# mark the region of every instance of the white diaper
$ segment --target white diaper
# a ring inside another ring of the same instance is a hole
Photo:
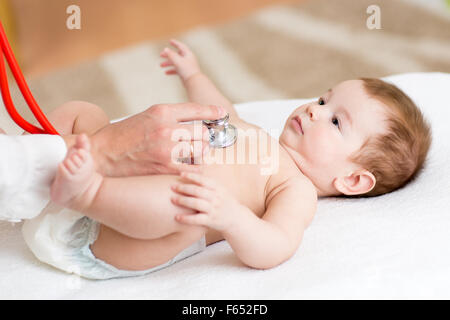
[[[178,261],[200,252],[206,248],[205,236],[197,242],[188,247],[166,263],[146,270],[136,271],[121,270],[95,257],[90,250],[90,246],[97,239],[99,228],[99,223],[74,211],[62,208],[54,204],[50,203],[38,217],[34,219],[25,221],[22,230],[26,243],[37,258],[43,262],[70,273],[74,273],[83,277],[91,279],[107,279],[138,276],[159,270],[173,264]]]

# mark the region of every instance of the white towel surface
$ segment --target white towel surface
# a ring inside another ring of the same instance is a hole
[[[296,254],[290,260],[275,268],[263,271],[250,269],[242,265],[234,255],[229,245],[224,241],[210,246],[203,252],[167,268],[143,277],[103,281],[91,281],[70,275],[39,262],[26,247],[20,231],[21,224],[12,225],[6,222],[0,222],[0,298],[60,299],[259,299],[344,298],[383,298],[441,298],[450,299],[450,173],[450,145],[447,140],[450,136],[450,106],[448,100],[448,91],[450,87],[450,74],[436,73],[410,73],[385,78],[404,90],[420,107],[431,124],[433,132],[433,142],[425,169],[417,180],[401,190],[375,198],[365,199],[341,199],[331,198],[320,200],[316,216],[305,234],[303,242]],[[297,106],[307,100],[282,100],[254,102],[237,105],[238,112],[246,120],[261,126],[276,135],[280,133],[287,115]]]

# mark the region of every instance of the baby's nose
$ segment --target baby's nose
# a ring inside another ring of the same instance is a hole
[[[317,120],[317,111],[313,105],[312,105],[308,106],[308,107],[306,111],[311,120],[313,121]]]

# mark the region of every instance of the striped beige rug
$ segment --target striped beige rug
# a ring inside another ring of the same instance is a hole
[[[339,81],[359,77],[377,77],[406,72],[431,71],[450,72],[450,11],[430,9],[419,4],[427,1],[385,0],[309,0],[298,4],[268,7],[243,18],[224,24],[194,29],[175,36],[188,44],[197,55],[204,72],[209,75],[230,100],[236,103],[270,99],[307,98],[316,96]],[[186,101],[185,93],[177,77],[165,75],[159,64],[161,60],[159,53],[166,44],[168,39],[143,43],[104,55],[95,60],[50,74],[42,78],[29,80],[29,85],[38,102],[46,113],[67,100],[86,100],[100,105],[112,119],[138,112],[153,104]],[[381,14],[381,29],[368,30],[366,21],[370,15],[365,10],[375,2],[379,6]],[[4,110],[0,110],[0,124],[11,133],[16,133]],[[24,102],[14,87],[13,98],[23,111]],[[29,112],[23,112],[27,118],[31,118]]]

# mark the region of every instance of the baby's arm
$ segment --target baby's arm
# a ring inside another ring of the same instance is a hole
[[[199,212],[195,214],[180,215],[177,220],[183,223],[209,227],[221,231],[224,237],[229,243],[240,260],[249,267],[264,269],[275,267],[290,258],[296,251],[301,241],[304,231],[310,222],[316,209],[317,196],[314,187],[302,178],[291,178],[278,188],[276,194],[272,195],[268,202],[266,212],[262,218],[257,217],[251,210],[235,201],[227,192],[212,181],[201,176],[191,175],[196,185],[182,185],[174,190],[182,194],[174,200],[175,203],[195,210]]]
[[[239,219],[239,223],[235,224],[234,227],[224,232],[224,236],[238,256],[244,263],[252,267],[260,269],[266,269],[274,267],[289,259],[295,252],[300,244],[305,230],[313,216],[316,208],[316,197],[307,184],[299,179],[295,178],[286,182],[284,186],[272,198],[268,204],[266,211],[261,219],[257,218],[253,213],[243,215]]]
[[[187,94],[190,101],[206,105],[217,105],[226,109],[230,116],[230,121],[236,120],[239,118],[233,104],[226,98],[223,95],[206,75],[202,73],[198,65],[196,58],[187,45],[177,40],[171,40],[170,42],[178,51],[177,53],[169,48],[165,48],[161,53],[162,57],[168,59],[161,64],[162,67],[173,67],[173,69],[167,70],[165,74],[178,74],[180,77],[187,91]]]

